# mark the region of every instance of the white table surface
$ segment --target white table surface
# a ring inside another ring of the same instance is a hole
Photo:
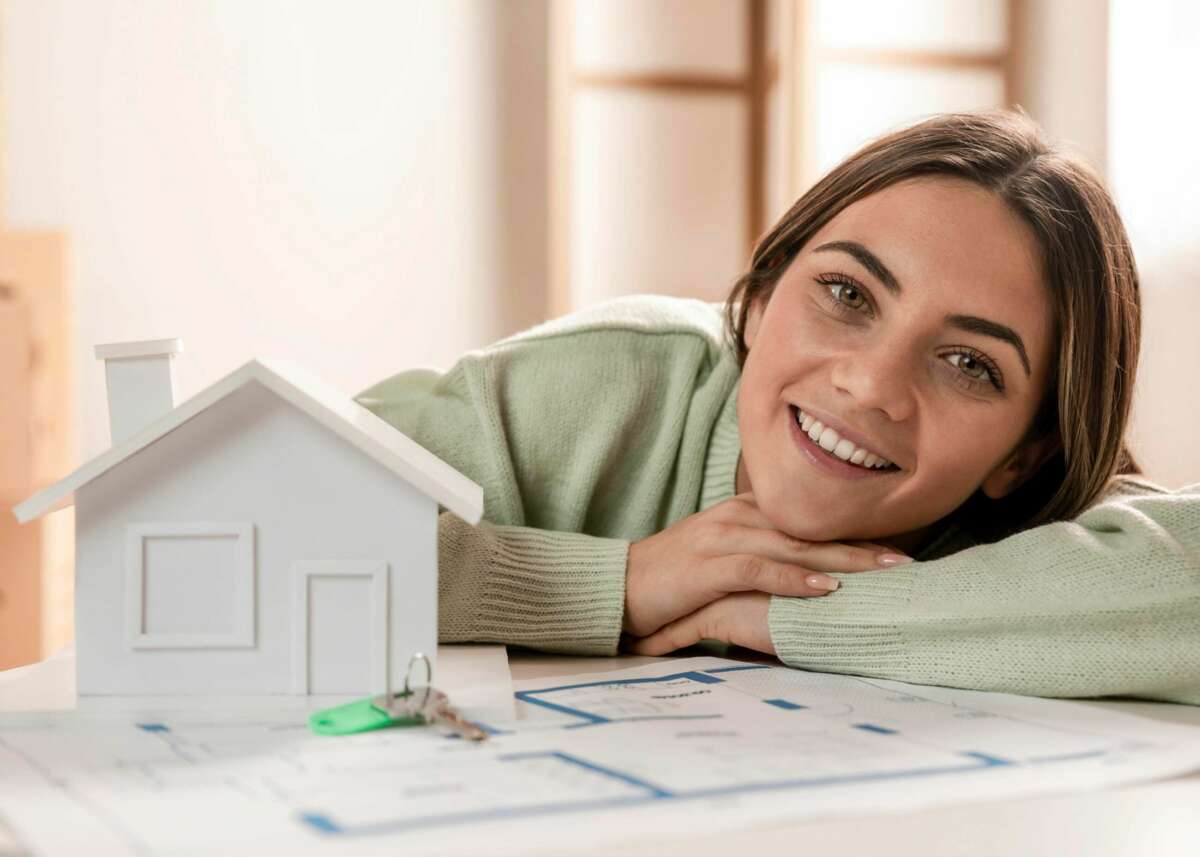
[[[986,857],[1016,855],[1023,857],[1200,857],[1200,772],[1188,776],[1110,790],[968,804],[910,813],[799,823],[696,838],[650,841],[594,852],[614,857],[685,855],[692,857],[734,857],[745,853],[840,855],[886,855],[890,857]],[[658,660],[646,657],[586,658],[547,655],[510,649],[509,660],[512,679],[542,678],[626,668]],[[73,663],[68,687],[63,661],[46,663],[0,674],[0,698],[12,706],[14,688],[19,687],[32,706],[73,692]],[[1109,701],[1084,703],[1148,718],[1200,726],[1200,707],[1129,701]],[[0,857],[25,857],[0,827]]]

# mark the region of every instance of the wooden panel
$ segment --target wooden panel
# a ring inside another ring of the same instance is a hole
[[[10,506],[65,475],[76,463],[74,412],[69,370],[71,351],[64,236],[52,232],[0,231],[0,280],[10,292],[10,309],[19,305],[26,329],[22,344],[9,343],[0,359],[6,410],[9,405],[9,374],[26,379],[14,382],[27,392],[21,394],[24,430],[10,418],[0,423],[0,446],[23,446],[24,464],[5,464],[0,509],[0,633],[0,669],[35,661],[60,649],[73,637],[73,513],[64,511],[24,526],[16,524]]]
[[[0,282],[0,389],[3,393],[0,408],[0,503],[6,508],[24,499],[31,485],[30,457],[31,393],[30,361],[31,347],[31,326],[29,308],[15,288]]]
[[[32,456],[30,463],[30,477],[35,490],[55,481],[75,466],[74,410],[71,405],[69,324],[66,285],[65,239],[61,234],[49,232],[0,231],[0,281],[9,285],[28,306],[31,326],[31,388]]]
[[[43,525],[41,521],[20,525],[6,508],[0,511],[0,670],[35,662],[48,655],[44,641],[45,627],[43,605],[46,595],[40,570],[43,564]]]
[[[13,287],[0,283],[0,388],[3,392],[0,410],[0,670],[39,660],[42,656],[41,524],[19,527],[8,508],[23,498],[30,485],[30,387],[29,360],[31,335],[29,309]]]

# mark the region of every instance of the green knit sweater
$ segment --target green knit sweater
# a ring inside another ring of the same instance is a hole
[[[735,405],[739,369],[723,337],[721,307],[696,301],[645,296],[622,299],[558,319],[463,357],[448,373],[414,369],[389,378],[357,395],[356,400],[484,487],[485,520],[474,528],[447,511],[439,515],[439,627],[442,641],[501,641],[555,652],[611,655],[617,651],[623,615],[628,544],[733,495],[740,446]],[[950,536],[925,549],[914,564],[896,569],[838,576],[842,587],[823,598],[771,598],[770,635],[781,661],[796,667],[933,684],[1049,696],[1127,695],[1200,704],[1200,486],[1174,493],[1129,481],[1074,521],[1039,527],[981,547]]]

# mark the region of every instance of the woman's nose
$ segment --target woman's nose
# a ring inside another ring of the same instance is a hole
[[[899,422],[911,417],[915,409],[915,374],[912,361],[899,349],[881,340],[842,352],[835,360],[832,368],[831,379],[836,391],[852,399],[854,407],[863,411],[874,410],[882,412],[891,420]]]

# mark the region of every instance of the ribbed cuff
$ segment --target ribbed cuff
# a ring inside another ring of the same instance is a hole
[[[522,645],[550,652],[592,655],[616,655],[624,611],[628,541],[513,526],[482,524],[477,528],[443,522],[439,539],[441,578],[457,578],[439,582],[441,636],[444,642],[468,640]]]
[[[897,620],[909,602],[915,577],[913,571],[892,569],[887,571],[831,575],[841,582],[840,588],[831,594],[817,598],[806,598],[773,596],[770,601],[768,620],[770,636],[778,657],[789,666],[818,671],[895,677],[905,672],[906,654]]]

